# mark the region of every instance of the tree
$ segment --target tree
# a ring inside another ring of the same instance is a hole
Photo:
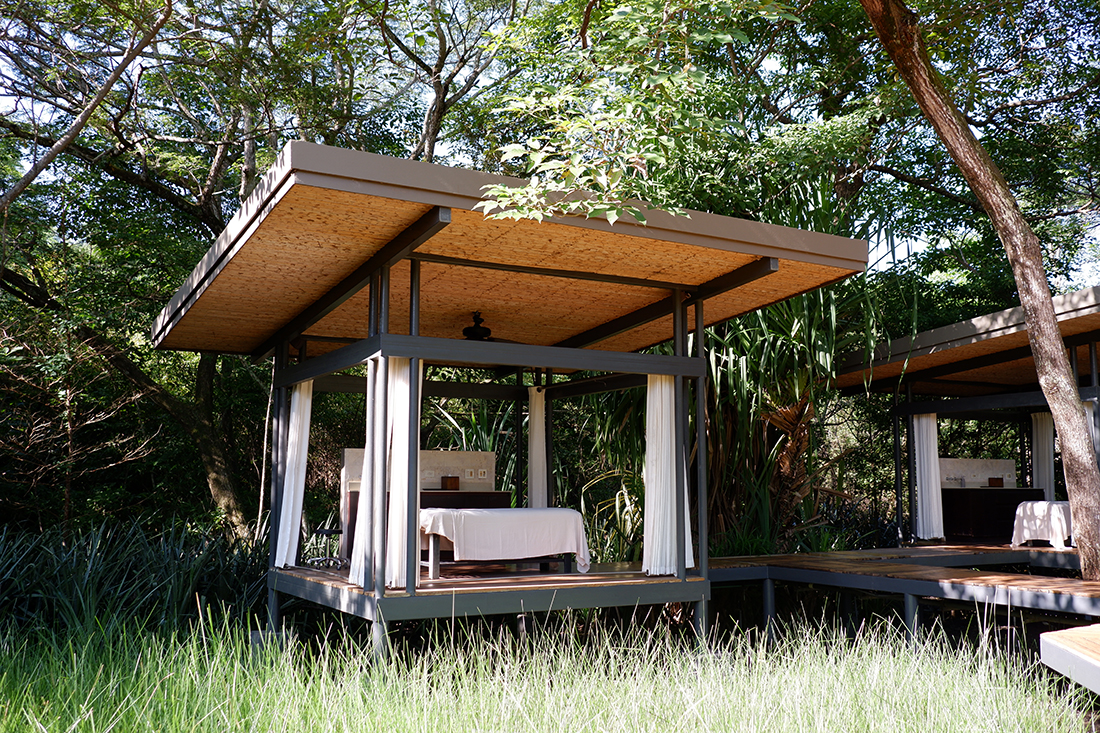
[[[390,124],[399,114],[398,87],[374,76],[379,62],[363,32],[364,17],[333,11],[321,4],[262,2],[194,3],[178,12],[96,106],[88,102],[114,67],[111,58],[124,58],[132,45],[129,9],[112,5],[16,3],[5,9],[6,33],[0,40],[0,83],[7,108],[0,127],[7,140],[20,142],[28,158],[39,148],[63,147],[50,180],[28,189],[42,194],[33,205],[11,207],[5,220],[0,289],[29,313],[55,314],[74,324],[74,336],[130,382],[134,394],[154,402],[189,435],[203,468],[213,505],[239,535],[248,519],[233,452],[233,413],[218,397],[235,372],[256,369],[212,354],[175,358],[151,353],[145,342],[149,322],[255,182],[288,137],[306,137],[384,152],[400,152]],[[74,142],[62,146],[66,129],[87,108],[95,111]],[[89,287],[69,287],[76,280]]]
[[[999,169],[969,128],[928,57],[918,17],[899,0],[860,0],[885,49],[991,221],[1004,246],[1016,280],[1041,389],[1050,407],[1060,439],[1064,466],[1083,578],[1100,580],[1100,470],[1079,393],[1061,337],[1044,268],[1041,244],[1025,219],[1014,196]]]

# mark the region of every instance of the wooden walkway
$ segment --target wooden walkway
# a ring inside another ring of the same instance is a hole
[[[1040,651],[1042,663],[1096,693],[1100,693],[1100,624],[1043,633],[1040,637]]]
[[[1076,551],[1058,551],[1048,548],[1013,548],[1006,546],[959,546],[939,545],[862,551],[747,557],[713,558],[710,564],[710,580],[715,583],[761,580],[767,585],[778,581],[899,594],[906,596],[938,598],[1100,617],[1100,583],[1040,575],[980,569],[986,567],[1010,565],[1068,569],[1077,567]]]
[[[690,576],[684,580],[669,576],[651,577],[641,573],[640,563],[594,564],[588,573],[558,573],[518,572],[503,565],[496,568],[449,568],[439,580],[430,580],[423,574],[414,595],[401,590],[387,590],[381,598],[376,598],[374,591],[349,583],[349,572],[297,567],[269,571],[269,586],[278,592],[308,600],[371,620],[381,616],[388,620],[431,618],[585,608],[647,605],[674,602],[696,602],[709,600],[710,584],[700,576]]]

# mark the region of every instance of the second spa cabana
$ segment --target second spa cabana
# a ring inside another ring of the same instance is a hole
[[[861,357],[851,357],[840,367],[837,385],[849,395],[866,389],[898,395],[894,409],[897,512],[899,531],[902,526],[903,474],[907,474],[912,535],[918,539],[955,538],[1007,541],[1012,533],[1013,517],[1020,501],[1054,501],[1057,482],[1054,423],[1038,381],[1022,309],[1017,306],[879,345],[870,364]],[[1002,485],[986,486],[985,473],[968,483],[965,476],[941,475],[942,462],[936,422],[939,416],[1022,424],[1019,458]],[[1100,372],[1097,349],[1100,342],[1100,287],[1092,287],[1052,298],[1063,341],[1078,382],[1080,397],[1089,416],[1095,449],[1100,460]],[[909,447],[907,461],[902,461],[900,422],[905,421]]]
[[[694,212],[688,218],[650,211],[646,225],[592,219],[492,220],[475,210],[484,186],[508,180],[497,176],[294,141],[283,150],[269,172],[159,316],[151,331],[156,347],[274,358],[271,591],[306,598],[368,619],[381,629],[391,620],[673,602],[704,603],[709,597],[704,460],[689,461],[689,447],[700,441],[689,431],[691,395],[705,389],[706,355],[698,337],[689,353],[689,333],[863,271],[867,256],[866,242]],[[425,393],[511,398],[526,406],[530,425],[527,498],[531,507],[545,506],[553,435],[536,436],[555,396],[641,386],[648,388],[645,526],[643,566],[595,567],[588,573],[532,574],[490,578],[442,579],[421,572],[423,477],[420,467],[420,405]],[[366,437],[353,536],[344,538],[351,567],[335,571],[302,567],[299,540],[312,393],[329,388],[366,394]],[[423,382],[424,364],[490,368],[518,379],[515,384],[464,385]],[[642,354],[637,350],[672,340],[672,355]],[[550,375],[587,373],[584,380],[552,381]],[[697,492],[697,516],[689,517],[689,492]],[[475,312],[492,332],[471,330]],[[697,410],[694,426],[705,427],[706,416]]]

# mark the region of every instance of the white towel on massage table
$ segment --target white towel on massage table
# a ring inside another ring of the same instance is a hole
[[[1049,541],[1053,548],[1060,550],[1065,549],[1065,539],[1072,536],[1072,529],[1070,505],[1068,501],[1026,501],[1019,504],[1016,511],[1012,541],[1012,546],[1018,546],[1029,540],[1036,539]]]
[[[420,510],[420,528],[423,533],[440,535],[453,541],[455,560],[503,560],[541,557],[563,553],[575,553],[577,567],[580,572],[587,572],[590,567],[590,557],[582,516],[574,510],[561,508],[469,509],[442,509],[433,508]]]

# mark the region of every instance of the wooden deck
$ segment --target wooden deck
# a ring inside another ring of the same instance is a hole
[[[1075,550],[1059,551],[1048,548],[1012,548],[1008,546],[936,545],[861,551],[748,557],[713,558],[710,563],[710,578],[713,583],[764,580],[803,583],[923,597],[931,597],[1095,616],[1100,616],[1100,583],[1057,577],[980,569],[987,566],[1026,565],[1033,567],[1075,568],[1078,563]]]
[[[380,616],[388,620],[432,618],[585,608],[645,605],[672,602],[695,602],[709,600],[711,584],[698,575],[682,580],[668,576],[650,577],[641,572],[640,563],[594,564],[588,574],[521,572],[505,565],[484,567],[459,566],[448,569],[440,580],[429,580],[424,573],[414,595],[401,590],[387,590],[381,598],[376,598],[374,592],[349,583],[347,570],[339,571],[297,567],[274,570],[269,573],[269,585],[279,592],[298,597],[372,620]]]
[[[1044,633],[1040,637],[1040,651],[1042,663],[1096,693],[1100,693],[1100,625],[1092,625]]]

